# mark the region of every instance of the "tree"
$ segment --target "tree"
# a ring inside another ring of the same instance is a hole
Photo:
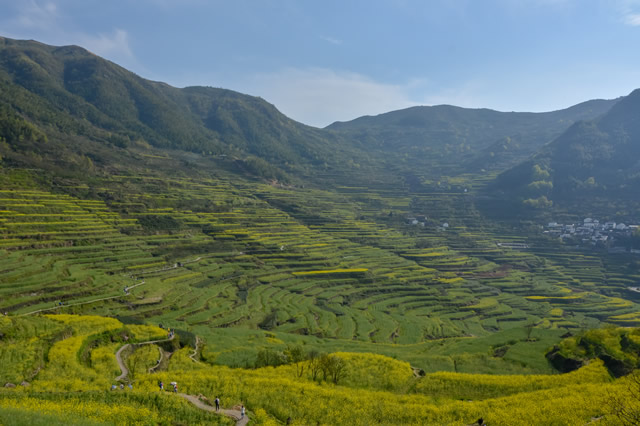
[[[308,355],[309,362],[308,364],[311,375],[312,380],[316,380],[321,369],[322,364],[321,363],[322,356],[316,351],[311,351]]]
[[[338,384],[347,374],[347,368],[346,364],[343,359],[335,355],[325,355],[327,354],[321,356],[319,360],[320,368],[323,374],[323,380],[327,380],[330,379],[334,384]]]
[[[285,355],[281,352],[265,348],[260,350],[257,355],[255,363],[255,367],[257,368],[269,366],[278,366],[284,364],[286,359]]]
[[[297,345],[293,346],[290,345],[285,349],[284,354],[287,359],[287,362],[296,364],[296,373],[297,377],[302,377],[304,371],[305,365],[301,362],[306,359],[306,355],[304,350],[301,346]]]
[[[332,356],[331,370],[330,371],[332,380],[334,384],[338,384],[340,380],[344,379],[347,375],[347,366],[343,359],[337,356]]]
[[[524,326],[526,334],[526,341],[530,341],[531,336],[534,326],[535,328],[535,324],[534,322],[530,322]]]
[[[640,425],[640,370],[636,370],[627,377],[628,383],[626,391],[609,396],[609,404],[612,414],[614,414],[623,425]]]

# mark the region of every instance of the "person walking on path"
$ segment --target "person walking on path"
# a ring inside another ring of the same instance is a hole
[[[215,405],[216,411],[219,411],[220,407],[220,400],[218,396],[215,399]]]
[[[241,407],[241,419],[244,418],[245,414],[245,408],[243,404]]]
[[[159,384],[160,391],[163,391],[164,389],[164,385],[162,381],[160,381]]]

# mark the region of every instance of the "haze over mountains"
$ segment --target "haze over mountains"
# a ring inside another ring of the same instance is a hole
[[[6,162],[33,166],[47,162],[68,170],[79,167],[89,159],[99,169],[114,161],[126,164],[132,151],[153,147],[190,152],[234,162],[235,171],[283,181],[313,176],[323,182],[368,181],[373,175],[419,191],[430,178],[469,172],[502,171],[526,161],[505,175],[498,187],[508,192],[530,185],[533,177],[527,172],[537,162],[550,174],[553,190],[545,183],[521,197],[558,196],[577,189],[599,190],[604,195],[614,187],[622,190],[637,179],[638,157],[638,92],[622,99],[588,101],[563,110],[544,113],[499,112],[486,109],[466,109],[453,106],[415,107],[333,124],[324,129],[309,127],[288,118],[265,100],[228,90],[205,87],[175,88],[163,83],[146,80],[79,47],[73,46],[55,47],[32,41],[22,41],[0,38],[0,103],[3,119],[3,138],[7,143],[1,150]],[[540,150],[533,160],[526,159]],[[42,145],[45,135],[49,142]]]

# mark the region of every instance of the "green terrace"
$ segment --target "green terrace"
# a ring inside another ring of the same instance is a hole
[[[223,338],[232,347],[244,347],[241,330],[277,335],[279,339],[332,339],[345,347],[370,344],[413,345],[444,339],[488,336],[533,324],[541,328],[580,327],[607,322],[632,325],[640,322],[636,304],[620,294],[628,282],[609,273],[614,267],[591,255],[578,260],[544,247],[521,251],[498,246],[497,242],[524,240],[518,235],[508,235],[486,226],[462,193],[394,193],[386,188],[342,187],[336,191],[279,187],[261,183],[220,179],[189,180],[118,176],[100,186],[110,201],[82,200],[65,194],[42,191],[1,191],[0,202],[0,310],[22,315],[38,311],[111,315],[161,323],[198,332],[206,338]],[[407,227],[404,218],[415,211],[428,213],[435,225],[446,220],[453,225],[443,232],[435,226]],[[239,363],[232,350],[219,362]]]

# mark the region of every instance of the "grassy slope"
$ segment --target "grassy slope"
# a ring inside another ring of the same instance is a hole
[[[611,110],[597,119],[575,124],[537,154],[530,159],[502,173],[489,188],[492,192],[501,191],[514,200],[536,199],[545,196],[561,209],[602,217],[613,217],[618,216],[618,220],[634,220],[633,213],[637,208],[639,201],[637,191],[632,190],[638,185],[638,159],[640,155],[640,130],[637,117],[640,110],[640,91],[636,90],[616,104]]]
[[[374,423],[431,424],[468,424],[481,416],[492,424],[529,424],[534,420],[539,423],[576,424],[604,415],[613,420],[606,398],[607,392],[625,396],[625,378],[613,381],[600,362],[593,362],[580,370],[565,375],[509,376],[487,376],[456,373],[438,373],[415,378],[408,363],[377,355],[345,353],[334,353],[344,361],[347,375],[336,385],[322,379],[322,373],[313,381],[308,363],[250,370],[213,366],[191,360],[189,347],[178,349],[168,363],[152,374],[140,371],[135,377],[133,391],[108,390],[115,374],[104,363],[113,363],[115,348],[106,340],[96,341],[93,336],[106,333],[152,338],[153,332],[149,327],[136,334],[137,330],[107,318],[52,315],[45,318],[2,319],[0,330],[8,336],[0,342],[0,348],[10,343],[22,344],[30,340],[47,340],[49,335],[32,331],[47,322],[49,330],[68,327],[72,332],[60,340],[49,342],[48,356],[37,375],[31,379],[30,386],[0,390],[0,404],[3,414],[14,413],[9,424],[37,421],[108,424],[115,423],[159,424],[228,422],[225,418],[200,411],[172,393],[158,391],[157,381],[177,381],[182,392],[194,395],[202,394],[210,400],[219,395],[225,408],[242,403],[248,407],[250,417],[258,424],[271,424],[291,417],[294,424],[370,424]],[[14,366],[3,362],[0,371],[3,375]]]
[[[404,359],[425,370],[544,372],[549,370],[541,352],[569,328],[596,326],[604,321],[634,324],[635,303],[619,297],[625,286],[605,264],[573,269],[578,259],[559,257],[549,260],[533,253],[497,248],[496,243],[510,237],[487,226],[459,196],[397,194],[345,186],[339,192],[277,187],[230,177],[157,179],[153,176],[112,176],[89,185],[59,187],[73,196],[32,189],[5,190],[1,194],[2,241],[0,309],[20,314],[41,310],[97,313],[155,322],[198,333],[212,343],[207,350],[216,362],[231,365],[252,364],[259,347],[281,347],[286,342],[301,342],[317,348],[382,353]],[[403,225],[412,198],[431,210],[432,217],[452,222],[451,230],[440,233],[433,222],[423,228]],[[540,342],[525,342],[525,324],[538,324]],[[28,185],[12,171],[4,177],[19,189]],[[109,202],[84,198],[91,193],[101,193]]]

